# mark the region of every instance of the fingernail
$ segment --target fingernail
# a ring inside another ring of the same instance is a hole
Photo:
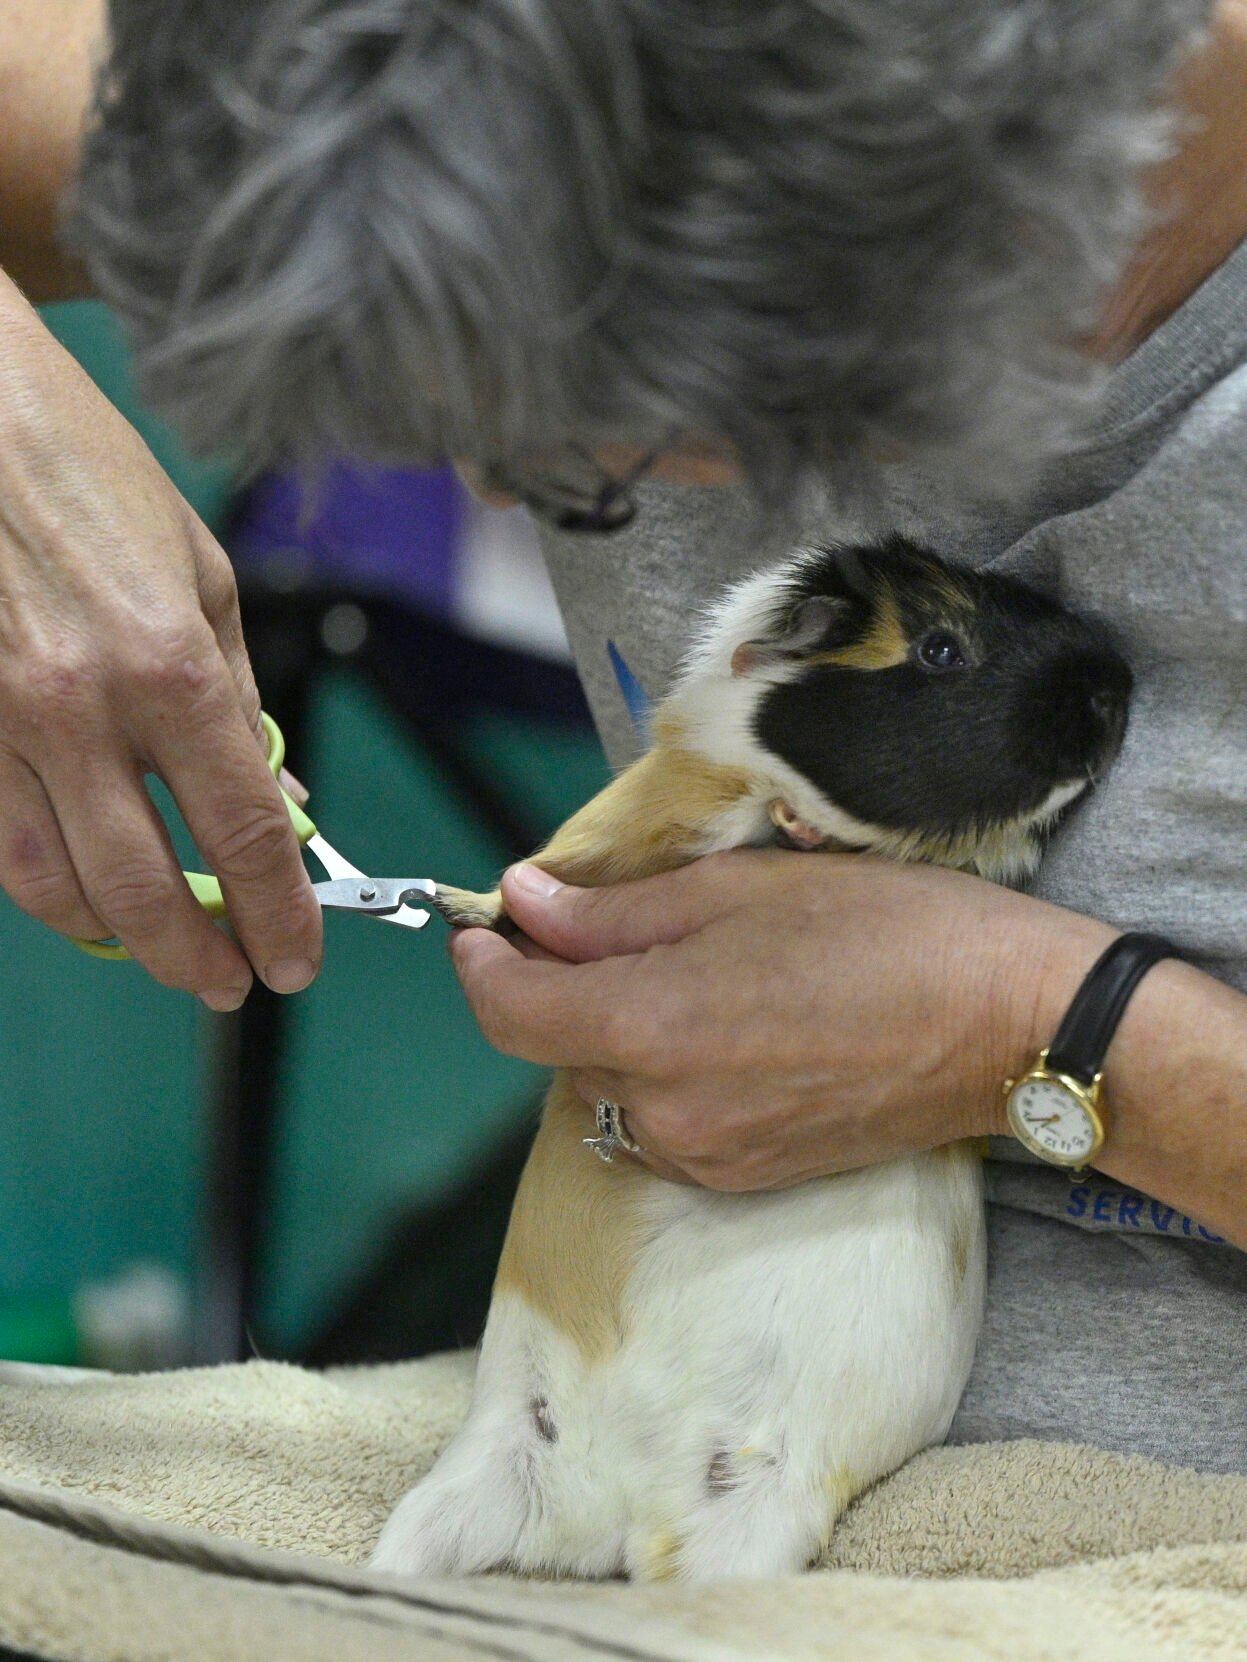
[[[277,962],[268,966],[264,972],[264,980],[271,990],[280,994],[293,994],[306,988],[314,978],[315,968],[311,961],[304,959],[292,959]]]
[[[246,999],[249,988],[235,989],[216,989],[202,992],[198,995],[201,1001],[211,1010],[218,1013],[229,1013],[239,1009]]]
[[[280,771],[278,777],[279,784],[295,801],[301,807],[305,807],[310,795],[307,787],[284,767]]]
[[[541,898],[548,898],[565,886],[549,873],[529,862],[524,862],[513,867],[510,874],[512,883],[521,890]]]

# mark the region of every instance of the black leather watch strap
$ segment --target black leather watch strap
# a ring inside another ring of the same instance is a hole
[[[1178,948],[1164,938],[1144,933],[1126,933],[1110,945],[1092,967],[1077,992],[1048,1050],[1047,1067],[1054,1072],[1065,1074],[1089,1085],[1101,1068],[1104,1057],[1129,1000],[1143,975],[1160,959],[1182,957]]]

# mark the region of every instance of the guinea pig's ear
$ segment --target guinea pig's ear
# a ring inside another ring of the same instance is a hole
[[[834,570],[848,593],[864,600],[872,599],[874,592],[874,582],[859,551],[851,545],[837,545],[827,550],[832,558]]]
[[[732,676],[741,676],[756,668],[797,659],[828,643],[837,623],[845,619],[852,609],[849,600],[819,594],[801,601],[788,614],[777,631],[769,636],[741,643],[732,653],[731,668]]]

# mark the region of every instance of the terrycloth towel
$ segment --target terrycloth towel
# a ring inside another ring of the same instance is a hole
[[[407,1584],[360,1569],[393,1502],[425,1470],[460,1420],[470,1393],[472,1358],[453,1355],[400,1366],[317,1374],[269,1363],[130,1378],[0,1368],[0,1646],[23,1655],[87,1662],[273,1662],[503,1659],[507,1662],[691,1662],[852,1657],[854,1662],[997,1658],[1020,1662],[1089,1657],[1096,1662],[1247,1662],[1247,1477],[1200,1475],[1086,1448],[1025,1442],[928,1451],[861,1498],[840,1524],[824,1570],[801,1577],[696,1589],[526,1582],[500,1576]]]

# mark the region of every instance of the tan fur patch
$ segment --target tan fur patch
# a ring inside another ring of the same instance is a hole
[[[1028,821],[1016,822],[944,835],[899,831],[882,833],[870,846],[870,852],[882,857],[902,862],[922,862],[968,871],[998,882],[1012,881],[1031,872],[1038,860],[1039,844]]]
[[[824,1526],[820,1533],[819,1549],[816,1558],[823,1556],[828,1550],[837,1522],[851,1502],[861,1491],[864,1486],[863,1482],[846,1468],[836,1467],[825,1473],[823,1485],[830,1506]]]
[[[623,1298],[639,1242],[639,1196],[644,1185],[661,1181],[625,1155],[607,1165],[581,1142],[595,1131],[592,1118],[562,1073],[551,1086],[541,1126],[518,1192],[498,1272],[498,1287],[513,1290],[576,1344],[589,1361],[599,1361],[616,1350],[624,1335]],[[626,770],[559,829],[533,862],[564,881],[592,887],[652,875],[686,864],[703,852],[718,818],[752,788],[746,771],[721,767],[678,747],[679,727],[660,718],[657,747]]]
[[[589,1362],[598,1363],[616,1352],[625,1335],[623,1297],[640,1238],[639,1196],[643,1185],[659,1181],[635,1161],[621,1154],[608,1165],[583,1146],[582,1139],[596,1133],[591,1113],[573,1091],[567,1074],[556,1074],[546,1102],[542,1122],[519,1187],[497,1273],[496,1289],[514,1292],[573,1342]]]
[[[973,1224],[971,1218],[959,1210],[955,1215],[949,1242],[949,1252],[956,1291],[960,1292],[967,1273],[974,1236]],[[933,1151],[945,1155],[950,1163],[957,1166],[969,1156],[982,1159],[985,1155],[979,1139],[964,1139]]]
[[[657,874],[688,863],[704,852],[722,814],[750,792],[753,782],[746,770],[718,766],[679,745],[680,730],[672,720],[659,718],[660,745],[627,769],[563,825],[531,860],[563,881],[589,888]],[[478,893],[439,883],[426,904],[452,926],[497,928],[505,919],[500,891]]]
[[[953,618],[961,623],[977,618],[977,609],[974,599],[953,576],[943,570],[933,575],[933,587],[942,606],[946,608]]]
[[[680,1538],[674,1531],[666,1530],[656,1534],[646,1544],[643,1574],[645,1581],[662,1582],[674,1579],[678,1571],[678,1564],[682,1543]]]
[[[425,903],[448,923],[455,927],[480,927],[496,929],[505,916],[501,894],[498,889],[487,894],[468,891],[442,884],[435,884],[435,893]]]
[[[860,1491],[863,1485],[861,1480],[844,1467],[837,1467],[830,1470],[824,1477],[824,1487],[837,1512],[842,1512]]]
[[[721,766],[676,745],[663,742],[627,769],[559,829],[533,862],[562,880],[584,886],[610,884],[673,870],[703,854],[722,815],[751,791],[753,781],[746,770]]]
[[[877,670],[898,666],[908,659],[909,643],[895,598],[889,588],[883,586],[876,595],[874,616],[866,634],[860,641],[831,652],[812,655],[807,662],[814,664],[829,664],[865,670]]]
[[[967,1273],[972,1237],[970,1221],[959,1211],[955,1216],[949,1241],[949,1252],[952,1265],[955,1291],[960,1292]]]

